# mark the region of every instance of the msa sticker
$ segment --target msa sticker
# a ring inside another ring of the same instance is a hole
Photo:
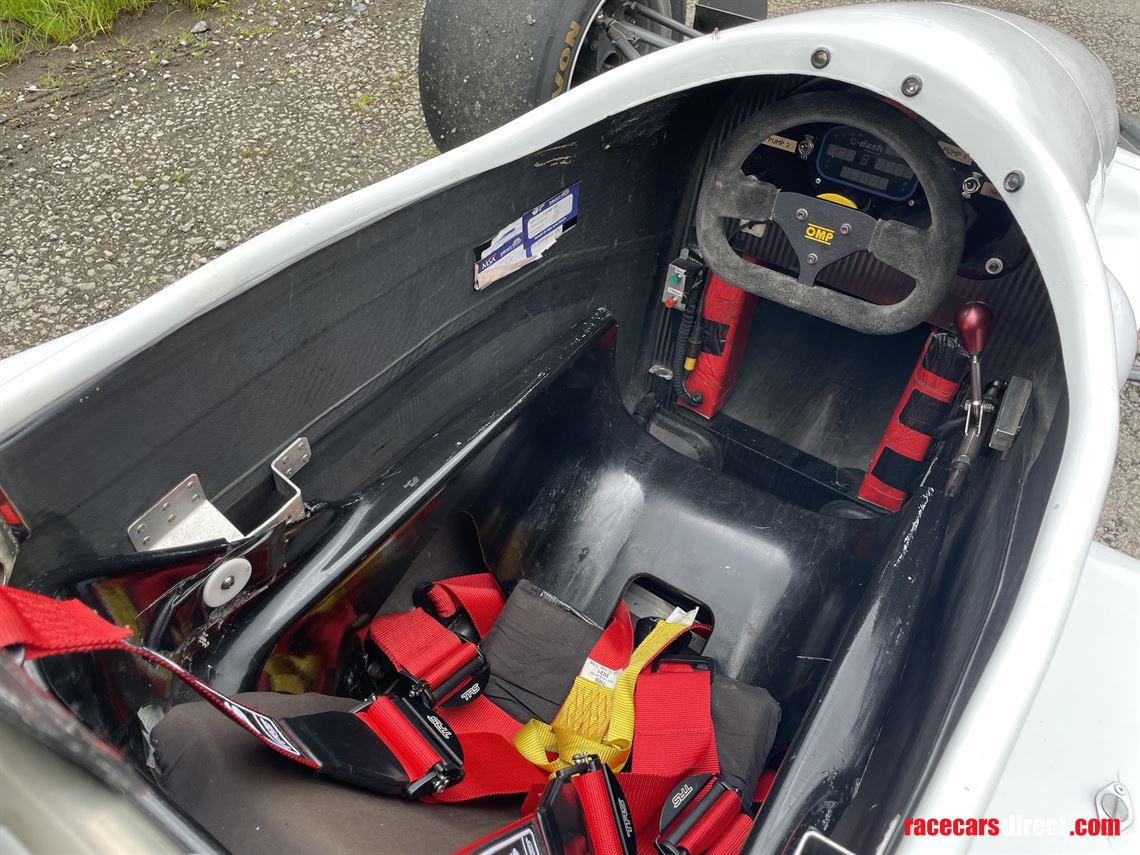
[[[771,135],[763,140],[762,144],[792,153],[796,153],[797,149],[797,145],[796,141],[786,137],[778,135]]]
[[[805,238],[826,245],[830,246],[834,237],[834,230],[829,228],[809,223],[805,230]]]
[[[623,669],[612,669],[588,658],[581,669],[579,676],[610,690],[615,688]]]
[[[577,223],[580,183],[575,183],[504,227],[489,241],[475,249],[474,286],[476,290],[483,290],[500,279],[539,259],[561,236]]]

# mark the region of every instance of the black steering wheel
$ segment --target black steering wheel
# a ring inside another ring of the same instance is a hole
[[[842,92],[821,92],[794,96],[765,107],[739,125],[721,145],[707,171],[700,192],[696,220],[697,242],[707,264],[721,279],[738,288],[860,332],[885,335],[901,332],[920,324],[941,302],[953,280],[964,250],[965,224],[959,186],[938,144],[916,122],[901,111],[866,95]],[[811,123],[832,123],[858,127],[890,146],[914,172],[928,200],[931,225],[923,230],[895,220],[884,220],[813,196],[785,191],[742,172],[742,165],[763,140],[790,128]],[[916,284],[908,297],[891,305],[877,305],[815,284],[817,272],[829,264],[859,250],[867,250],[877,259],[913,278]],[[726,229],[743,220],[774,223],[783,230],[800,261],[799,279],[741,258],[731,247]]]

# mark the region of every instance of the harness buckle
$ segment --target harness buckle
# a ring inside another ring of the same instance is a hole
[[[552,854],[579,850],[580,846],[570,844],[582,839],[589,845],[591,841],[580,793],[572,784],[572,779],[589,774],[600,774],[603,785],[604,796],[613,819],[616,837],[623,855],[634,855],[636,848],[632,820],[625,797],[612,770],[595,755],[574,755],[575,764],[555,772],[542,797],[534,815]]]
[[[662,855],[688,855],[688,849],[684,846],[685,838],[697,824],[726,793],[732,793],[740,803],[740,792],[718,777],[707,774],[697,774],[681,781],[666,800],[662,810],[659,827],[659,835],[655,841],[655,850]],[[739,810],[744,811],[742,803]]]
[[[556,772],[550,780],[532,817],[483,843],[470,855],[507,855],[512,852],[539,853],[543,855],[565,855],[572,852],[596,851],[600,846],[590,835],[581,793],[572,783],[573,779],[583,775],[600,774],[601,789],[591,788],[592,798],[604,797],[612,814],[618,849],[622,855],[635,855],[636,851],[632,821],[625,798],[613,773],[596,755],[576,755],[574,764]]]
[[[442,791],[463,779],[463,756],[459,740],[445,721],[419,700],[398,695],[385,695],[372,698],[350,711],[332,711],[282,719],[288,731],[319,761],[321,773],[379,793],[416,799]],[[386,700],[385,711],[393,710],[407,722],[440,759],[420,777],[410,781],[399,758],[402,746],[387,744],[381,734],[385,732],[365,722],[367,708],[381,699]]]

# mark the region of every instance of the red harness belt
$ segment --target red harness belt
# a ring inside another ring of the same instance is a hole
[[[715,778],[719,768],[710,710],[710,669],[697,660],[676,661],[664,656],[640,673],[635,684],[634,741],[628,769],[615,776],[597,757],[575,757],[575,764],[550,776],[520,755],[512,740],[523,725],[483,696],[488,671],[477,644],[441,623],[466,617],[480,638],[495,624],[505,598],[491,573],[478,573],[437,582],[425,591],[429,609],[375,617],[368,633],[399,675],[402,692],[377,696],[353,712],[328,712],[289,718],[272,717],[219,693],[167,657],[131,642],[129,630],[110,623],[77,600],[62,601],[14,588],[0,587],[0,647],[20,646],[29,660],[57,654],[104,650],[126,651],[171,671],[215,707],[276,752],[317,772],[384,793],[451,803],[488,796],[529,793],[522,819],[461,851],[492,853],[511,840],[537,836],[552,852],[649,853],[738,853],[752,823],[739,795]],[[620,607],[589,658],[622,667],[634,650],[628,611]]]

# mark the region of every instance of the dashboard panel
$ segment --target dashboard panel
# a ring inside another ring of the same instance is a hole
[[[902,157],[895,153],[891,147],[867,132],[849,125],[829,127],[820,144],[815,162],[817,175],[821,178],[889,200],[904,201],[910,198],[918,187],[917,177]]]

